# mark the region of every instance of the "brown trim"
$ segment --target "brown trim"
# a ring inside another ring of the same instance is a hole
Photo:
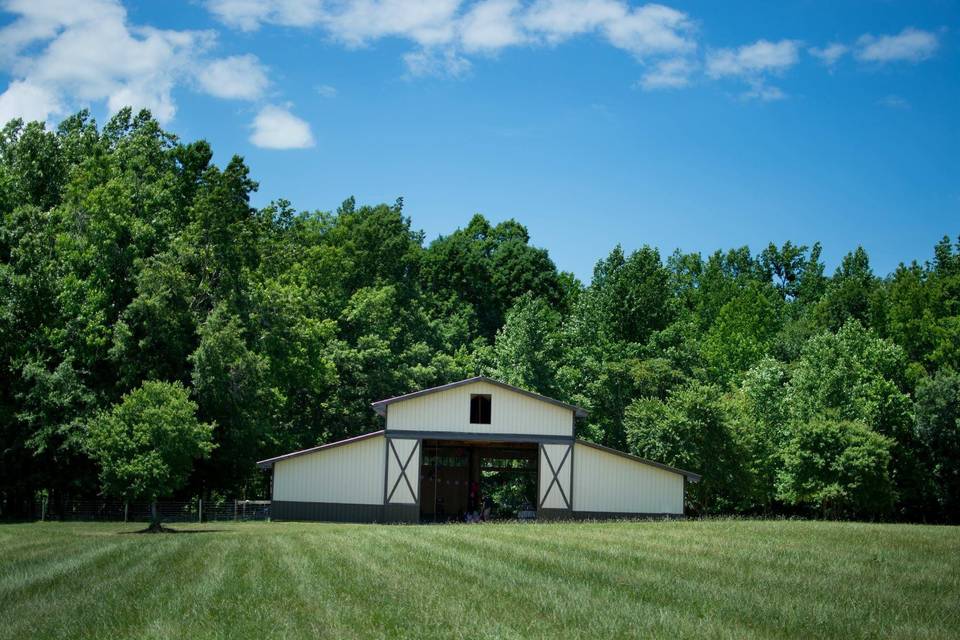
[[[410,504],[380,505],[292,501],[272,501],[271,506],[271,520],[280,521],[313,521],[371,523],[418,523],[420,519],[419,506]],[[566,509],[538,509],[538,520],[546,521],[557,520],[609,520],[672,519],[684,518],[683,514],[574,511]]]
[[[421,512],[421,480],[423,460],[423,439],[418,439],[416,447],[418,452],[415,469],[416,473],[416,483],[417,487],[416,491],[415,500],[417,508],[418,519]]]
[[[295,457],[350,444],[378,436],[385,435],[385,430],[381,430],[369,433],[322,445],[262,460],[255,463],[262,469],[268,469],[273,467],[274,463],[280,461]]]
[[[538,513],[538,520],[548,521],[553,520],[646,520],[682,519],[686,516],[682,514],[662,513],[641,513],[586,511],[577,511],[562,509],[541,509]]]
[[[569,491],[569,507],[571,511],[574,509],[574,484],[575,480],[574,473],[575,473],[574,462],[575,448],[575,443],[570,445],[570,458],[569,467],[570,471],[569,476],[570,480]]]
[[[489,433],[442,431],[420,431],[396,429],[388,429],[383,433],[389,438],[404,438],[450,440],[469,440],[493,442],[508,442],[552,444],[572,444],[575,440],[568,436],[509,433]]]
[[[451,389],[468,384],[479,382],[485,382],[526,396],[531,398],[566,408],[574,412],[574,417],[586,417],[589,413],[583,408],[551,398],[484,376],[478,376],[471,378],[409,393],[375,402],[370,406],[381,416],[386,416],[386,407],[392,403]]]
[[[418,524],[420,521],[420,504],[390,504],[383,507],[383,518],[382,522],[389,524],[401,523],[410,524]]]
[[[271,506],[271,520],[316,521],[369,523],[380,522],[384,521],[383,505],[294,501],[272,501]]]
[[[537,450],[536,486],[536,499],[535,504],[537,507],[536,511],[539,518],[540,507],[539,509],[541,492],[540,493],[541,485],[541,471],[542,451],[543,443],[538,443]]]
[[[400,484],[401,479],[405,482],[415,503],[419,504],[418,496],[411,483],[407,475],[407,469],[415,454],[418,453],[420,446],[420,440],[415,440],[412,448],[405,462],[401,462],[400,456],[394,444],[394,440],[399,438],[388,438],[389,447],[398,466],[398,477],[385,500],[385,504],[392,504],[392,499],[396,491]],[[397,503],[401,505],[407,503]]]
[[[573,446],[568,444],[561,460],[555,468],[544,445],[541,445],[540,449],[543,457],[546,461],[552,475],[552,479],[548,485],[539,503],[539,508],[542,509],[545,502],[548,497],[550,492],[555,484],[558,488],[567,510],[572,509],[572,502],[568,497],[562,486],[559,476],[568,458],[571,458]],[[570,475],[572,485],[572,471]]]
[[[387,491],[389,473],[390,453],[390,442],[389,437],[386,436],[386,432],[384,429],[384,456],[383,479],[383,483],[384,487],[382,505],[382,518],[386,518]]]
[[[574,443],[579,444],[615,455],[637,462],[682,475],[692,483],[698,482],[702,479],[702,475],[660,463],[642,458],[608,447],[584,440],[578,439]]]

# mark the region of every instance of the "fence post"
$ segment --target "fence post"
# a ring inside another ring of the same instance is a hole
[[[199,500],[198,519],[198,523],[202,523],[202,496]]]
[[[238,514],[238,512],[237,514],[238,508],[237,501],[235,498],[235,502],[234,507],[235,507],[234,512],[234,519],[236,522]]]
[[[125,500],[124,507],[124,523],[128,523],[128,509],[129,503]]]
[[[47,506],[47,499],[45,495],[41,500],[41,522],[45,521],[45,517]]]

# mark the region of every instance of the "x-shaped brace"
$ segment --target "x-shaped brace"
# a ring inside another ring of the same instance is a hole
[[[570,502],[563,489],[562,484],[559,480],[559,474],[563,467],[571,451],[572,447],[568,446],[558,466],[554,468],[546,448],[541,445],[541,450],[550,470],[552,474],[552,479],[546,490],[540,503],[541,509],[555,484],[559,490],[567,508],[570,508]]]
[[[401,479],[405,481],[412,497],[416,502],[417,496],[407,476],[406,471],[414,455],[417,451],[420,443],[416,441],[409,454],[405,462],[402,462],[392,439],[388,440],[390,449],[396,462],[400,467],[398,476],[387,498],[389,504],[400,483]]]

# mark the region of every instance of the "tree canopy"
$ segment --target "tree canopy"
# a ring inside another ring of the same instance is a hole
[[[184,485],[193,469],[194,461],[208,456],[214,447],[211,437],[215,425],[200,423],[196,416],[197,405],[190,400],[187,390],[180,383],[148,382],[127,394],[119,402],[90,421],[86,439],[87,450],[100,467],[100,480],[105,493],[129,501],[141,499],[153,502],[161,497],[169,496]]]
[[[239,156],[218,167],[206,141],[184,142],[161,128],[149,113],[125,109],[100,126],[84,111],[49,129],[42,123],[8,122],[0,132],[0,448],[0,515],[24,513],[39,490],[58,500],[106,491],[120,495],[219,494],[261,498],[268,488],[254,460],[379,429],[370,401],[483,373],[587,408],[591,415],[577,426],[579,436],[702,473],[705,481],[688,492],[689,506],[698,513],[776,513],[839,517],[952,520],[960,518],[960,382],[960,239],[942,238],[927,257],[879,277],[862,247],[853,247],[832,275],[824,268],[821,245],[777,244],[665,256],[636,237],[599,258],[589,284],[561,271],[518,220],[491,221],[479,213],[451,234],[428,241],[408,216],[402,201],[365,206],[348,197],[336,211],[299,210],[285,200],[252,207],[257,184]],[[164,482],[145,479],[158,468],[144,447],[158,437],[173,441]]]

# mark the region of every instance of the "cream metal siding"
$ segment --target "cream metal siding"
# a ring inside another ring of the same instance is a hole
[[[570,409],[532,398],[482,381],[399,401],[390,404],[387,413],[387,430],[430,431],[472,433],[543,435],[573,437],[573,413]],[[491,398],[491,424],[470,424],[470,398],[472,394],[489,394]]]
[[[385,437],[378,436],[352,443],[278,461],[274,464],[273,501],[285,501],[366,504],[383,504],[385,453]]]
[[[570,444],[543,444],[540,449],[539,466],[539,504],[541,508],[554,509],[569,509],[570,491],[571,483],[570,476],[573,466],[571,458],[573,452]],[[554,481],[554,473],[556,473],[556,481]]]
[[[651,514],[683,514],[684,478],[679,474],[577,443],[574,452],[573,475],[574,511]]]
[[[418,500],[420,465],[420,448],[418,440],[406,438],[388,438],[387,477],[387,497],[386,504],[417,504]]]

